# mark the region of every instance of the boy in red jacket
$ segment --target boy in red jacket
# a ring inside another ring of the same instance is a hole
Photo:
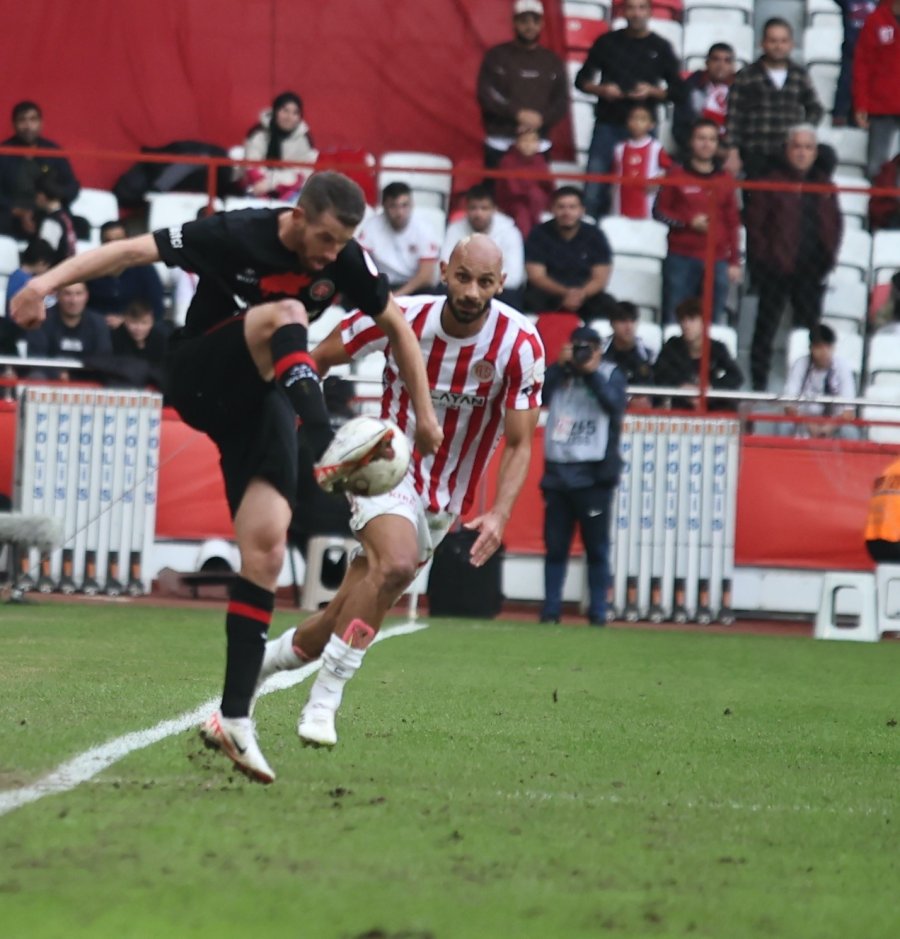
[[[666,175],[668,179],[678,180],[678,185],[662,186],[654,206],[653,216],[669,226],[668,254],[663,264],[663,321],[666,325],[675,321],[675,310],[683,300],[702,295],[708,235],[710,229],[708,183],[731,175],[720,168],[716,158],[719,142],[719,127],[712,119],[702,118],[694,123],[689,141],[689,156],[683,167],[673,166]],[[731,187],[723,186],[716,191],[715,250],[713,317],[715,322],[724,322],[726,301],[730,284],[741,280],[739,241],[740,221],[735,192]]]
[[[869,131],[868,146],[868,178],[873,180],[884,163],[896,153],[895,139],[900,127],[900,0],[883,0],[865,22],[856,45],[852,87],[856,122],[859,127]]]

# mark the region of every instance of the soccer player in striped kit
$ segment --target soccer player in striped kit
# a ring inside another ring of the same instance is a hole
[[[434,456],[415,451],[406,477],[392,492],[373,498],[352,497],[352,526],[364,549],[349,566],[342,586],[327,608],[267,644],[260,682],[277,671],[296,668],[321,656],[323,662],[300,718],[297,732],[305,744],[332,746],[336,743],[335,717],[347,681],[355,674],[384,617],[430,557],[456,518],[470,508],[478,484],[501,437],[505,439],[496,494],[491,508],[465,525],[479,533],[471,549],[471,563],[482,566],[500,546],[504,528],[529,470],[533,434],[538,420],[544,371],[544,349],[536,330],[525,316],[498,300],[504,281],[501,252],[486,235],[475,234],[459,242],[440,271],[448,296],[416,296],[397,299],[422,349],[433,403],[443,430],[443,442]],[[382,416],[395,421],[413,442],[416,423],[390,347],[369,315],[354,311],[313,352],[320,371],[382,349],[386,354]]]

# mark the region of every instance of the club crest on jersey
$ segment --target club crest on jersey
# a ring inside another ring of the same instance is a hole
[[[482,382],[490,381],[494,377],[496,370],[494,364],[486,360],[481,360],[473,365],[472,372],[475,378]]]
[[[323,279],[313,283],[309,289],[310,296],[313,300],[320,301],[324,301],[333,295],[335,291],[335,285],[331,280]]]

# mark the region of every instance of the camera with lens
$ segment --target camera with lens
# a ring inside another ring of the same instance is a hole
[[[594,352],[594,347],[590,342],[578,341],[573,344],[572,349],[572,359],[574,364],[578,366],[582,366],[590,360]]]

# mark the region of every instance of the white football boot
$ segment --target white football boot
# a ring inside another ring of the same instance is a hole
[[[217,749],[234,762],[236,768],[251,778],[264,783],[272,783],[275,779],[275,775],[259,748],[253,723],[250,718],[225,718],[220,711],[215,711],[201,727],[199,731],[201,737],[208,748]]]

